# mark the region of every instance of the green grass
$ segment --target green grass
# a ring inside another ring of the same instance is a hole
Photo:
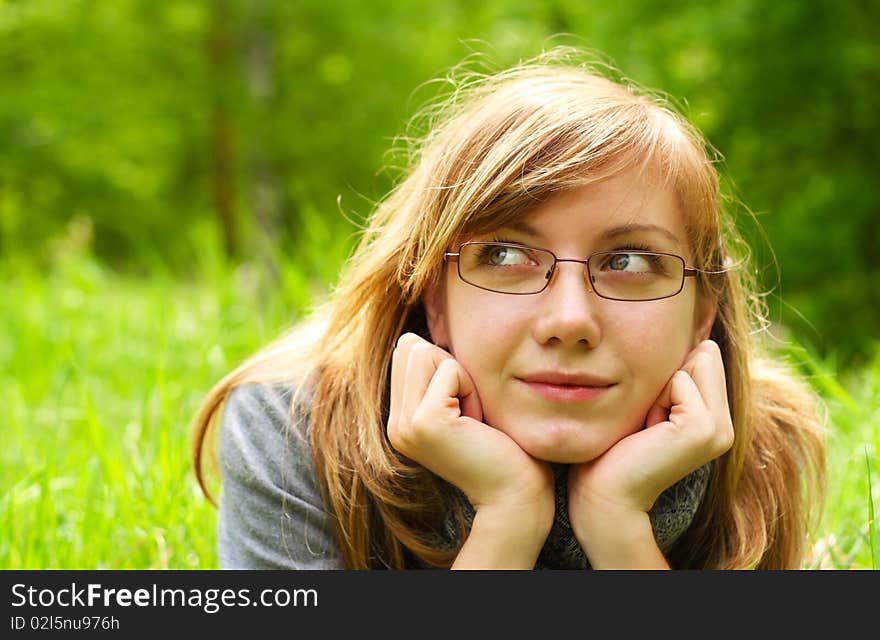
[[[160,275],[149,279],[123,279],[87,260],[74,258],[41,277],[33,270],[4,268],[0,313],[0,430],[2,434],[0,484],[0,568],[210,568],[216,566],[214,543],[214,510],[200,494],[191,471],[188,426],[205,392],[239,361],[286,326],[304,304],[308,284],[296,281],[295,273],[286,274],[281,291],[271,298],[262,294],[269,284],[248,270],[202,273],[198,284],[178,282]]]
[[[216,568],[215,513],[197,488],[190,466],[188,426],[197,407],[207,390],[242,359],[293,322],[317,287],[292,268],[285,268],[272,283],[257,269],[230,269],[217,262],[203,262],[188,283],[161,274],[141,279],[120,277],[84,257],[63,259],[42,276],[34,269],[2,265],[2,294],[0,298],[0,458],[0,568],[53,569],[131,568]],[[877,358],[863,369],[839,376],[831,366],[799,352],[798,358],[827,403],[832,430],[829,439],[829,499],[817,538],[815,567],[873,568],[877,562],[871,486],[877,489],[880,436],[880,350]]]
[[[877,523],[874,517],[875,507],[880,501],[877,494],[880,475],[880,352],[880,343],[876,343],[873,360],[857,370],[840,370],[832,361],[821,362],[800,348],[791,349],[790,353],[807,375],[810,382],[823,399],[828,415],[827,461],[828,491],[823,520],[818,532],[811,566],[817,568],[877,569],[879,551],[877,539]]]

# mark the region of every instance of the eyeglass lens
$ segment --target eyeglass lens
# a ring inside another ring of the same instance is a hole
[[[617,251],[593,253],[589,258],[589,267],[583,267],[591,277],[591,286],[595,293],[606,298],[637,301],[668,297],[677,294],[683,286],[684,260],[676,255],[632,250]],[[559,268],[554,254],[546,250],[511,244],[474,242],[462,244],[458,263],[459,275],[464,281],[481,288],[502,293],[521,294],[537,293],[546,288],[555,268]]]

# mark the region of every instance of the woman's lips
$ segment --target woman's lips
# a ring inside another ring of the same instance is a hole
[[[556,402],[583,402],[595,399],[603,395],[612,388],[614,384],[599,386],[559,384],[545,382],[525,380],[519,380],[532,391],[545,399]]]

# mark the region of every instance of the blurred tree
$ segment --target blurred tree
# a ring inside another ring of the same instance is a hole
[[[234,26],[228,0],[217,0],[211,4],[211,15],[207,41],[207,51],[210,62],[211,86],[213,90],[211,155],[213,199],[227,257],[236,258],[239,253],[239,242],[235,212],[235,154],[233,142],[233,115],[235,92],[236,47],[233,38]]]

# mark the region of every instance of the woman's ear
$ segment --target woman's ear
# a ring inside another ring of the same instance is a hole
[[[694,339],[693,348],[703,341],[709,339],[713,328],[717,313],[717,306],[714,300],[701,296],[698,300],[695,311]]]
[[[446,321],[444,285],[440,277],[440,282],[432,281],[422,293],[421,300],[424,307],[426,320],[431,339],[436,345],[448,351],[450,346]]]

